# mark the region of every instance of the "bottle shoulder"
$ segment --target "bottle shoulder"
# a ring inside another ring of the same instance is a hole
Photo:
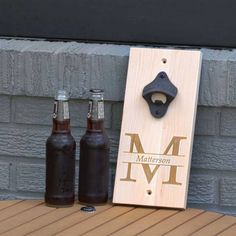
[[[94,132],[86,131],[86,132],[82,137],[80,141],[80,145],[83,146],[93,147],[97,148],[101,147],[105,148],[109,148],[109,139],[106,133],[104,132]]]
[[[47,147],[48,146],[52,145],[58,147],[60,147],[66,145],[74,145],[75,147],[76,143],[75,140],[71,134],[69,133],[52,133],[48,138],[46,142]]]

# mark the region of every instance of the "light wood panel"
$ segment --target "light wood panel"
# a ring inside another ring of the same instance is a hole
[[[121,131],[116,175],[113,202],[115,203],[143,205],[182,208],[186,207],[187,192],[188,186],[192,149],[198,93],[201,63],[201,55],[200,51],[181,50],[138,48],[131,48],[129,62],[129,66],[127,78]],[[156,75],[162,71],[166,72],[171,81],[178,89],[178,93],[176,97],[170,105],[166,114],[163,118],[159,119],[154,118],[150,113],[148,105],[142,96],[142,91],[145,86],[155,79]]]

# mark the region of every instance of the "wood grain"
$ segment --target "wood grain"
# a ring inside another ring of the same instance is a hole
[[[10,204],[7,200],[5,205],[0,212],[5,212],[7,218],[0,220],[0,235],[7,236],[37,235],[42,236],[53,235],[70,236],[79,235],[104,236],[108,235],[119,236],[146,235],[163,235],[170,236],[203,235],[209,236],[213,235],[228,236],[234,236],[236,231],[236,217],[228,216],[213,212],[207,212],[202,210],[189,208],[184,211],[173,209],[161,209],[142,207],[125,206],[108,204],[103,206],[96,206],[96,213],[87,213],[80,211],[81,205],[75,203],[73,207],[67,208],[56,208],[48,207],[41,201],[23,200],[25,201],[12,201]],[[3,206],[3,201],[0,205]]]
[[[0,222],[18,214],[34,207],[40,204],[42,204],[42,201],[38,200],[34,200],[36,201],[22,201],[16,204],[12,204],[12,205],[0,211]]]
[[[187,209],[187,210],[179,212],[179,213],[172,216],[148,229],[139,234],[143,236],[156,235],[162,235],[168,232],[173,229],[179,225],[184,223],[192,219],[203,212],[203,210],[193,209]]]
[[[32,232],[43,227],[53,223],[57,221],[74,213],[75,212],[79,211],[79,210],[81,206],[80,206],[76,204],[74,207],[66,208],[53,209],[47,213],[28,222],[25,222],[17,227],[14,228],[10,230],[3,234],[5,236],[12,236],[16,235],[19,236],[31,233]]]
[[[127,235],[128,236],[135,235],[141,232],[142,232],[148,228],[152,227],[153,225],[157,224],[162,221],[179,212],[176,210],[164,210],[160,209],[138,220],[133,223],[128,225],[110,235],[115,236],[123,236]]]
[[[208,225],[196,232],[191,235],[196,236],[200,236],[204,235],[205,236],[211,236],[216,235],[221,232],[228,228],[236,223],[236,217],[228,216],[222,216],[222,217]]]
[[[234,236],[236,233],[236,224],[233,225],[222,232],[217,235],[219,236]]]
[[[20,200],[3,200],[5,201],[0,201],[0,210],[2,210],[8,207],[16,204],[22,201]]]
[[[43,203],[32,208],[26,210],[9,218],[8,218],[2,222],[1,223],[0,233],[3,233],[8,231],[15,227],[16,227],[24,223],[30,222],[32,220],[36,218],[49,212],[55,210],[52,208],[46,207]]]
[[[174,236],[178,235],[185,236],[191,235],[194,232],[204,227],[214,221],[221,217],[222,217],[222,215],[218,213],[212,212],[203,212],[203,213],[182,224],[174,229],[165,234],[167,236]]]
[[[113,219],[130,211],[134,209],[135,208],[130,207],[117,206],[110,208],[107,210],[90,218],[71,227],[66,230],[65,230],[58,234],[56,235],[62,235],[60,236],[67,235],[81,235],[87,232],[92,230],[97,227],[111,221]]]
[[[85,234],[83,234],[87,236],[102,235],[109,235],[114,232],[134,222],[135,221],[140,219],[153,212],[154,212],[154,209],[146,208],[136,208],[116,218],[92,230]]]
[[[96,212],[94,213],[87,213],[79,211],[72,214],[53,223],[34,231],[27,235],[38,236],[50,236],[54,234],[58,233],[68,228],[72,227],[72,226],[81,222],[91,217],[93,217],[103,211],[112,207],[111,205],[103,205],[105,206],[100,206],[96,207]]]
[[[169,207],[180,208],[185,208],[186,204],[192,148],[198,93],[201,64],[201,55],[200,51],[179,50],[140,48],[132,48],[130,52],[129,66],[126,85],[125,98],[121,131],[114,193],[113,202],[116,203]],[[166,72],[171,81],[178,89],[178,93],[176,97],[170,105],[166,114],[163,118],[159,119],[154,118],[150,113],[148,105],[142,96],[142,91],[144,87],[152,81],[160,71]],[[140,159],[143,155],[146,159]]]

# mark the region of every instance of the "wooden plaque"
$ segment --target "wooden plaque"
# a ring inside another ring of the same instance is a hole
[[[125,98],[117,164],[113,201],[115,203],[178,208],[186,208],[189,177],[195,122],[201,66],[201,52],[196,50],[181,50],[138,48],[131,48],[126,86]],[[152,116],[150,112],[148,104],[142,96],[143,88],[148,84],[154,80],[157,74],[163,70],[168,76],[171,82],[177,87],[178,91],[176,97],[170,104],[164,117],[159,119]]]

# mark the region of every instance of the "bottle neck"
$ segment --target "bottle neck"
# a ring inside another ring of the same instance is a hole
[[[87,120],[87,131],[102,132],[104,129],[104,101],[102,100],[90,100],[89,102],[89,106]]]
[[[70,120],[59,121],[55,119],[53,119],[53,127],[52,132],[55,133],[70,133]]]
[[[92,132],[102,132],[104,129],[104,120],[93,120],[88,118],[87,121],[87,131]]]
[[[52,132],[57,133],[69,133],[70,131],[70,125],[69,108],[68,101],[55,100],[54,104],[53,121],[53,128]]]

